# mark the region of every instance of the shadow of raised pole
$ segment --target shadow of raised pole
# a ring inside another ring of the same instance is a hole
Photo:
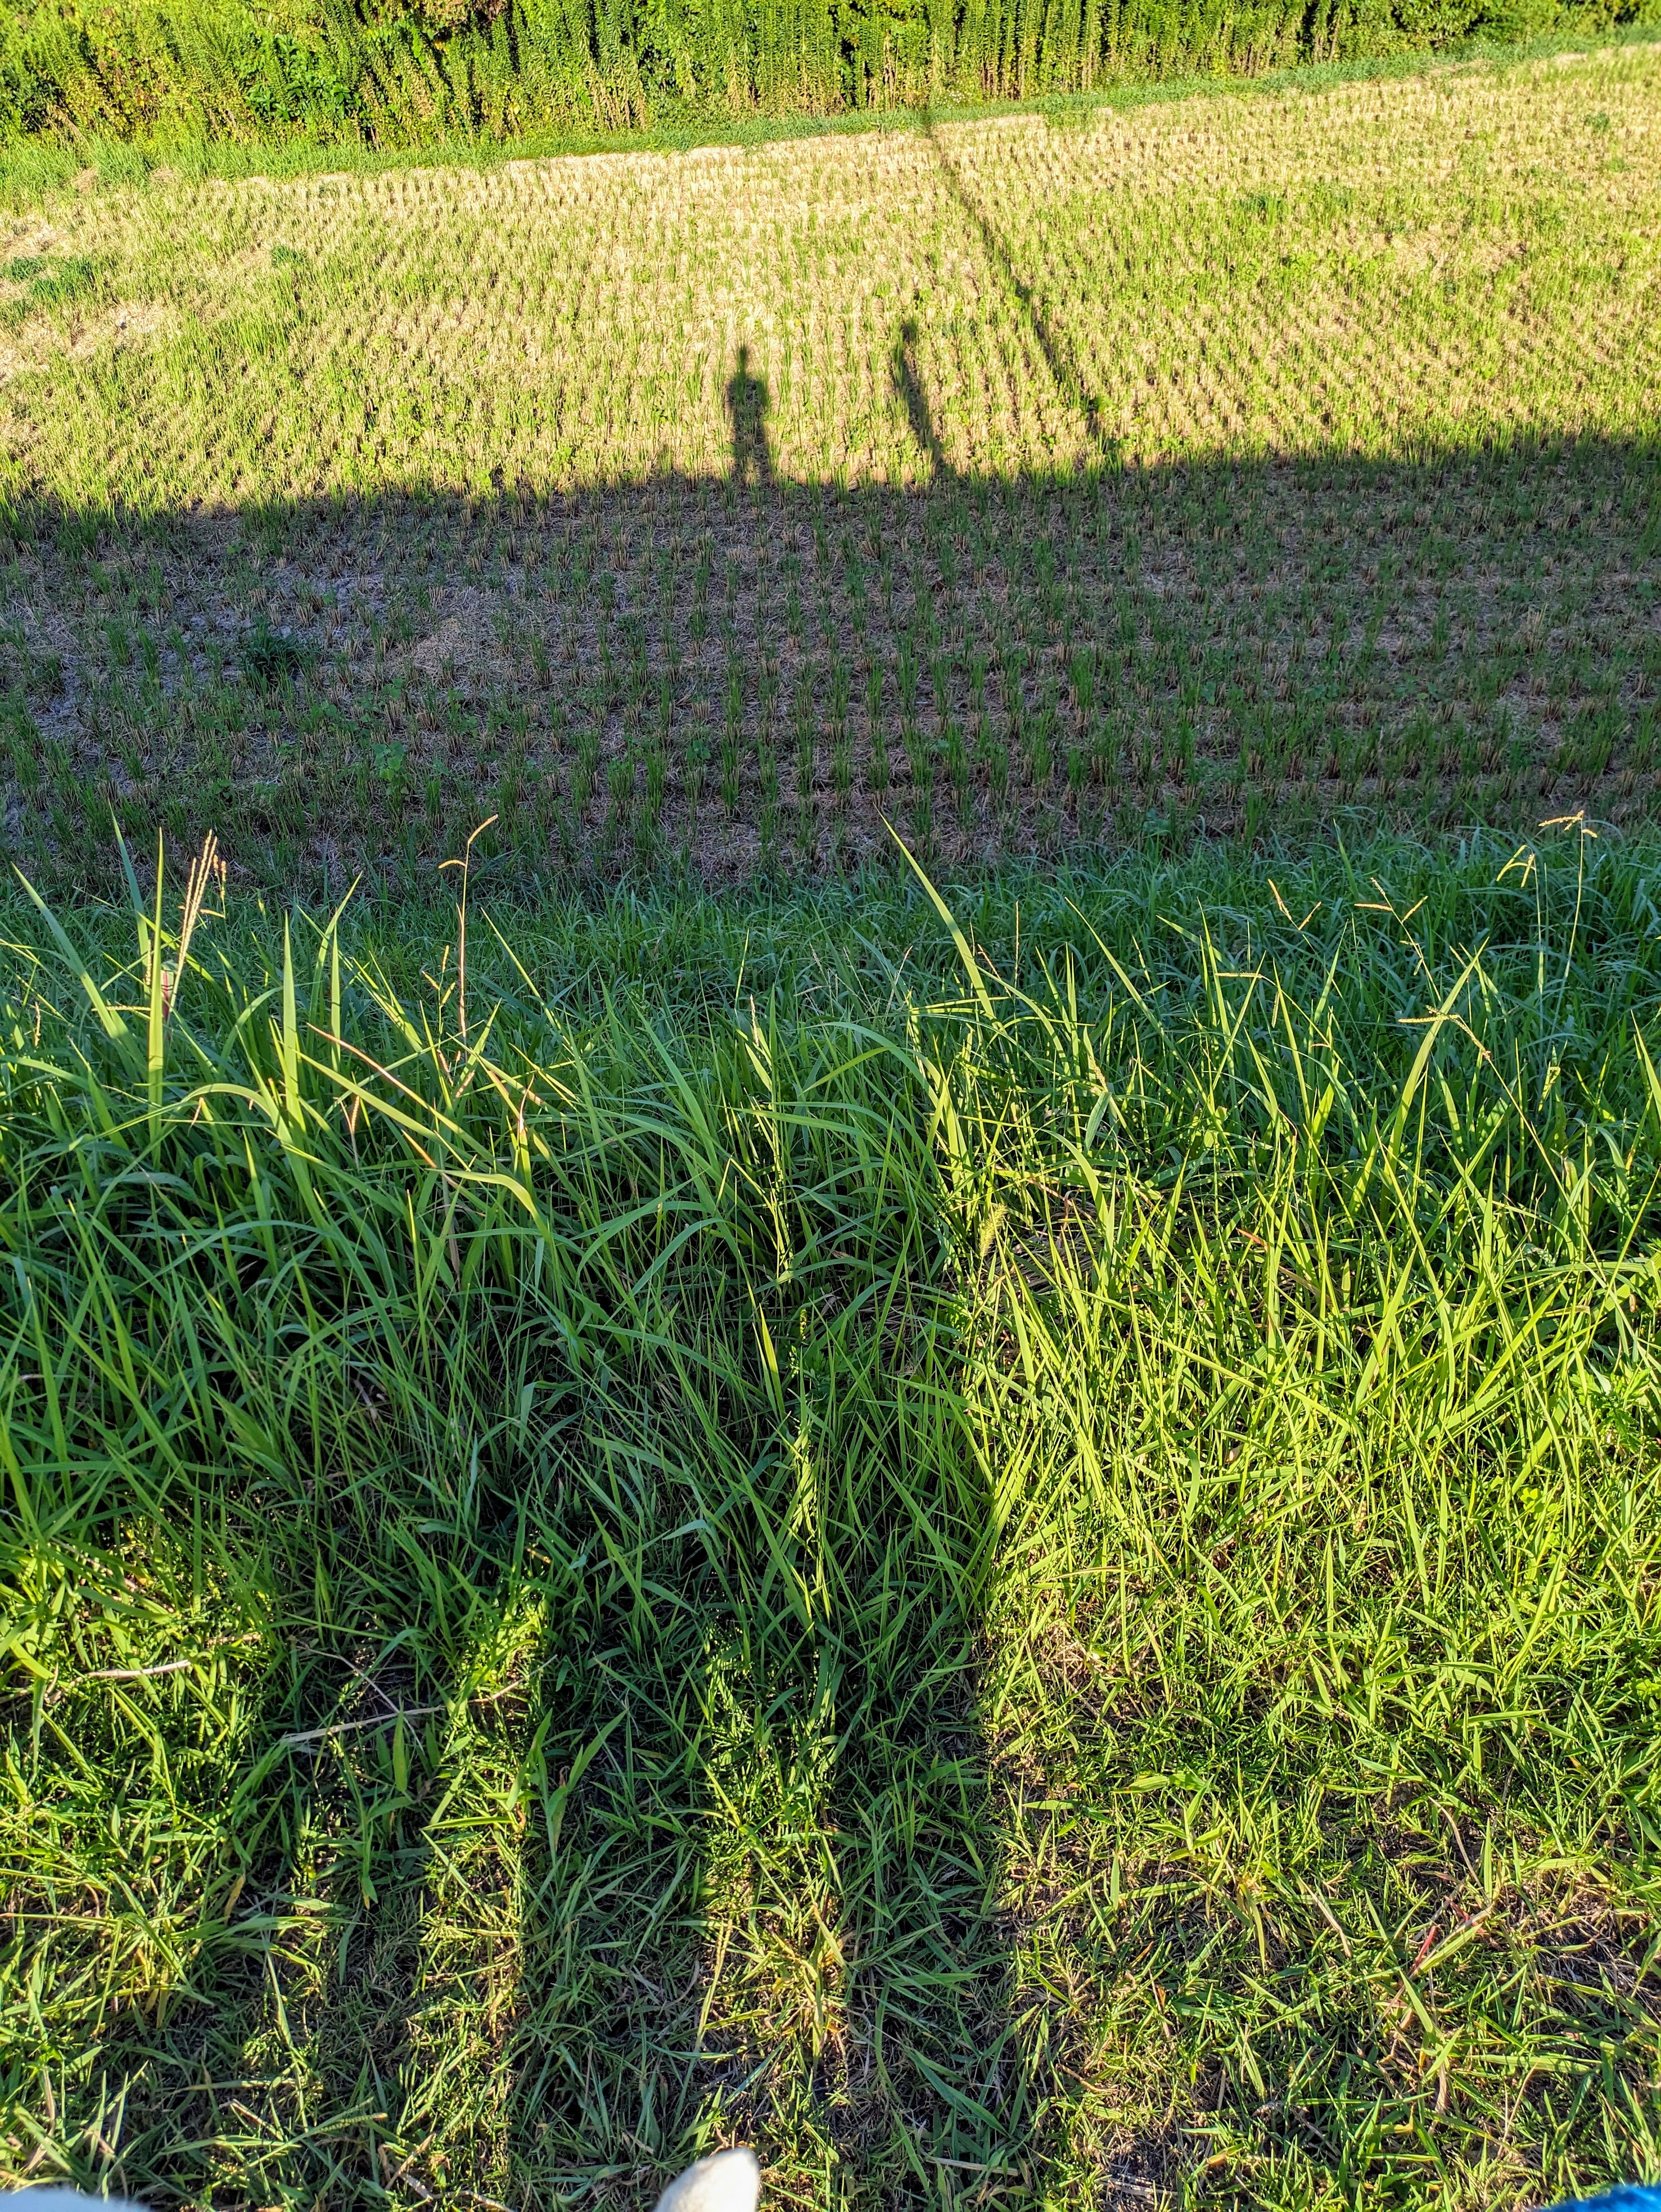
[[[971,225],[989,262],[1024,312],[1061,399],[1079,410],[1093,447],[1104,459],[1117,459],[1116,441],[1110,436],[1102,421],[1100,399],[1086,385],[1083,371],[1068,337],[1048,318],[1035,287],[1021,276],[1004,239],[981,205],[932,125],[928,133],[950,195]]]

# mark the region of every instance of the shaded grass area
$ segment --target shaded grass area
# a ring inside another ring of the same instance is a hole
[[[891,884],[748,907],[620,897],[589,915],[471,911],[466,946],[376,912],[336,925],[159,887],[149,911],[12,926],[0,1140],[9,1785],[3,1808],[7,2165],[221,2203],[630,2202],[691,2148],[753,2135],[780,2201],[1523,2204],[1656,2163],[1655,1495],[1658,853],[1571,837],[1541,850],[1372,848],[965,884],[942,911]]]

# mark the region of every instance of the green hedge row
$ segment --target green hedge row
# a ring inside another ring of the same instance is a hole
[[[0,0],[0,139],[40,133],[337,141],[415,146],[458,134],[514,135],[551,126],[630,127],[680,114],[785,114],[1043,95],[1190,73],[1256,71],[1305,61],[1345,60],[1445,44],[1477,32],[1512,38],[1562,26],[1591,30],[1661,16],[1661,0]]]

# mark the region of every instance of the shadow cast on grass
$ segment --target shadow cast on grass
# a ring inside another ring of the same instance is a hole
[[[337,974],[326,930],[223,927],[171,995],[157,1090],[146,1032],[103,1018],[52,945],[15,988],[0,1299],[12,1515],[3,1530],[21,1724],[4,1812],[12,2002],[4,2134],[17,2166],[218,2203],[638,2203],[688,2153],[751,2136],[783,2202],[1147,2203],[1186,2167],[1286,2211],[1351,2187],[1405,2203],[1434,2168],[1475,2201],[1614,2165],[1654,2139],[1647,1717],[1626,1692],[1652,1655],[1653,1462],[1650,1082],[1633,1040],[1656,1003],[1648,882],[1578,858],[1437,887],[1409,938],[1344,889],[1314,938],[1283,917],[1293,988],[1268,990],[1263,915],[1220,914],[1147,978],[1162,1012],[1129,1042],[1110,962],[1063,967],[1026,1035],[958,1003],[876,1021],[750,1003],[672,1029],[604,1002],[569,1034],[527,993],[465,1035],[443,959],[406,1024],[369,970]],[[1407,1167],[1394,1089],[1421,1046],[1400,1010],[1439,991],[1461,968]],[[1403,2042],[1405,1977],[1428,2017],[1457,2027],[1460,2072]],[[1552,1149],[1516,1108],[1551,1076]],[[1398,1364],[1378,1382],[1384,1302],[1404,1315]],[[1505,1205],[1471,1204],[1473,1131]],[[372,1060],[399,1073],[368,1103],[348,1078]],[[1558,1164],[1595,1128],[1585,1177],[1566,1192]],[[1220,1143],[1197,1176],[1182,1138],[1196,1124]]]
[[[958,1419],[949,1250],[928,1159],[903,1161],[837,1055],[794,1066],[762,1022],[712,1078],[729,1122],[636,1039],[601,1038],[628,1109],[565,1195],[604,1290],[523,1281],[429,1176],[412,1259],[395,1176],[377,1261],[321,1228],[300,1183],[224,1231],[211,1188],[182,1192],[155,1249],[164,1284],[179,1231],[223,1267],[220,1392],[201,1464],[239,1468],[244,1492],[216,1493],[225,1585],[263,1593],[245,1622],[268,1656],[220,1714],[222,1754],[192,1753],[202,1872],[177,1877],[202,1929],[143,1973],[66,2069],[42,2043],[15,2075],[13,2108],[52,2159],[134,2187],[308,2206],[321,2190],[380,2203],[407,2185],[508,2202],[636,2203],[688,2151],[754,2133],[787,2191],[891,2200],[1043,2191],[1045,2128],[1068,2095],[1031,2015],[1013,2021],[984,1694],[991,1501]],[[886,818],[939,865],[1145,836],[1289,836],[1338,816],[1439,823],[1653,811],[1660,566],[1652,447],[1564,442],[1397,459],[1225,460],[1001,480],[952,468],[915,325],[899,324],[889,368],[927,481],[915,487],[797,485],[772,467],[766,390],[740,355],[730,386],[730,478],[322,501],[227,517],[27,512],[0,655],[7,836],[28,872],[62,887],[106,884],[110,809],[137,848],[217,830],[245,880],[313,893],[424,884],[485,815],[484,882],[525,892],[630,874],[737,881],[889,857]],[[126,1692],[111,1725],[189,1766],[195,1695],[173,1674]],[[126,1498],[63,1523],[58,1561],[143,1542],[153,1467],[139,1450]],[[672,1185],[702,1227],[687,1261],[671,1229],[607,1273],[611,1227]],[[735,1158],[747,1209],[739,1241],[707,1194],[732,1188]],[[1125,2153],[1131,2197],[1159,2181],[1157,2149]],[[143,1850],[115,1836],[111,1862],[143,1896]],[[58,1856],[91,1881],[106,1860],[82,1837]],[[137,1959],[167,1912],[137,1909]]]
[[[991,1519],[957,1415],[956,1333],[922,1114],[897,1141],[858,1077],[870,1042],[837,1034],[792,1044],[758,1028],[685,1075],[622,1030],[588,1041],[581,1064],[607,1133],[557,1174],[541,1232],[514,1206],[487,1229],[446,1175],[418,1189],[365,1122],[297,1174],[260,1158],[254,1212],[201,1207],[225,1156],[201,1121],[180,1123],[175,1176],[110,1176],[81,1249],[134,1396],[168,1431],[159,1457],[137,1431],[57,1468],[32,1401],[11,1406],[26,1527],[7,1534],[8,1578],[27,1589],[49,1561],[60,1590],[47,1613],[100,1651],[113,1607],[140,1611],[115,1672],[77,1685],[87,1716],[21,1751],[24,1791],[76,1805],[15,1873],[10,1899],[46,2010],[21,2023],[6,2110],[43,2179],[61,2171],[147,2196],[295,2206],[459,2191],[499,2201],[639,2203],[685,2156],[738,2135],[757,2141],[782,2187],[933,2198],[953,2160],[1000,2164],[1021,2105],[989,2094],[1008,2071],[976,1681]],[[66,1279],[30,1260],[38,1318],[78,1405],[84,1396]],[[49,1901],[80,1884],[122,1908],[60,1925]],[[181,1327],[195,1345],[188,1379],[158,1364],[158,1343]],[[786,1211],[741,1194],[770,1157]],[[313,991],[307,1039],[342,1021]],[[348,988],[347,1024],[368,1035],[362,990]],[[573,1079],[557,1049],[538,1083]],[[636,1215],[642,1176],[665,1202]]]

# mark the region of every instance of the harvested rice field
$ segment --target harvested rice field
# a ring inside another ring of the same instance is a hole
[[[322,895],[352,880],[422,881],[480,823],[500,880],[830,872],[906,842],[950,864],[1144,836],[1260,836],[1327,819],[1409,829],[1653,815],[1661,681],[1661,45],[1632,44],[1524,64],[1462,64],[1421,75],[721,149],[364,173],[64,191],[0,223],[0,401],[9,556],[0,569],[0,799],[10,858],[65,889],[105,880],[112,810],[136,844],[216,834],[239,879]]]

